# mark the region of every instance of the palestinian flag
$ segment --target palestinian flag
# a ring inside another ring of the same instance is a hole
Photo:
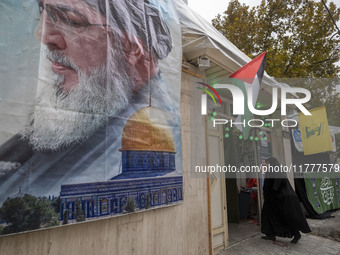
[[[232,78],[232,84],[240,88],[245,96],[244,107],[244,115],[240,115],[237,117],[235,122],[241,122],[245,121],[245,128],[242,123],[242,125],[236,125],[239,130],[243,131],[243,138],[248,140],[250,129],[247,123],[251,118],[252,120],[253,115],[248,108],[248,98],[246,88],[252,86],[252,102],[255,109],[256,103],[260,89],[260,87],[264,73],[265,68],[266,56],[266,52],[264,52],[258,56],[250,62],[228,77]]]

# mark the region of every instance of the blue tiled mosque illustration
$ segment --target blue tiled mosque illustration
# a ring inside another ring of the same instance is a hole
[[[60,219],[63,220],[67,217],[68,221],[75,219],[80,208],[86,219],[113,215],[117,215],[127,212],[138,211],[167,205],[179,202],[183,200],[183,185],[182,174],[176,171],[175,156],[175,148],[171,128],[164,117],[164,112],[156,108],[149,106],[139,110],[132,115],[125,125],[122,136],[122,147],[120,150],[122,154],[122,173],[107,181],[101,182],[62,185],[60,195],[61,202]]]

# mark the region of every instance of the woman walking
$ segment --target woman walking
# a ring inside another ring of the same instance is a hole
[[[276,169],[280,169],[280,164],[276,158],[273,157],[266,160],[266,164],[268,164],[263,187],[264,202],[262,212],[262,218],[261,216],[262,223],[261,232],[267,235],[262,237],[263,239],[275,241],[276,240],[276,236],[289,238],[294,237],[290,242],[296,244],[301,237],[300,231],[304,233],[309,233],[311,231],[300,206],[299,200],[296,194],[290,184],[285,173],[272,171],[277,167]]]

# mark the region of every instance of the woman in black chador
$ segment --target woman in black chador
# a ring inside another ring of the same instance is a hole
[[[275,241],[277,236],[290,238],[294,236],[291,242],[296,244],[301,237],[300,231],[306,233],[311,232],[310,228],[302,211],[298,197],[292,188],[285,173],[281,172],[277,172],[269,171],[274,169],[275,166],[280,167],[279,161],[275,158],[269,158],[265,161],[268,165],[263,187],[264,201],[261,218],[262,222],[261,232],[267,235],[262,237],[263,239]]]

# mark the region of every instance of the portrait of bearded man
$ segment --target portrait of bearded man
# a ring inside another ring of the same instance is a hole
[[[61,184],[106,181],[120,172],[121,156],[119,151],[123,127],[130,116],[139,109],[149,105],[172,113],[169,122],[175,133],[177,157],[180,157],[180,134],[178,110],[178,98],[174,100],[163,79],[158,60],[167,58],[173,51],[173,39],[168,25],[163,19],[158,9],[147,1],[141,0],[128,1],[96,0],[73,1],[69,0],[40,0],[37,5],[41,16],[33,34],[41,42],[38,81],[34,109],[29,116],[28,124],[17,134],[11,137],[0,146],[0,162],[10,163],[10,167],[2,171],[0,177],[1,196],[0,203],[18,191],[39,196],[59,195]]]

